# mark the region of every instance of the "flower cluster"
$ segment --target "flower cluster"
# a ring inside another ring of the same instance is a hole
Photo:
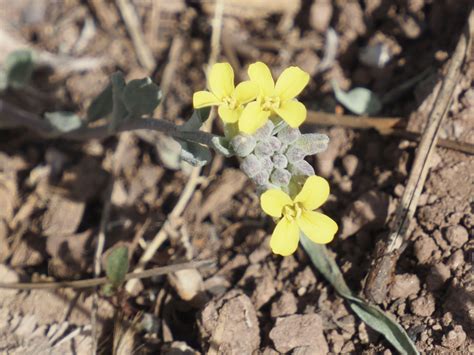
[[[240,132],[252,134],[266,123],[270,117],[275,115],[282,118],[290,126],[294,128],[299,127],[306,117],[306,107],[295,98],[309,82],[309,75],[297,67],[290,67],[283,71],[275,84],[268,66],[261,62],[257,62],[249,66],[248,73],[250,79],[235,86],[233,68],[227,63],[220,63],[213,65],[209,73],[208,84],[210,91],[200,91],[195,93],[193,97],[193,107],[198,108],[210,106],[218,106],[219,117],[227,124],[237,124]]]
[[[273,252],[284,256],[291,255],[297,248],[301,231],[315,243],[325,244],[332,240],[338,229],[337,225],[330,217],[315,211],[329,198],[329,183],[323,178],[315,175],[313,167],[305,160],[306,156],[313,155],[326,150],[330,138],[323,134],[302,134],[298,128],[306,119],[306,107],[294,98],[308,85],[309,75],[296,66],[285,69],[275,83],[268,67],[264,63],[258,62],[249,66],[248,72],[250,79],[239,84],[235,87],[233,70],[228,63],[215,64],[210,70],[208,83],[210,91],[200,91],[195,93],[193,99],[194,108],[218,105],[218,112],[226,127],[226,134],[233,152],[241,158],[241,169],[255,184],[261,195],[261,205],[264,212],[276,219],[277,223],[269,244]]]

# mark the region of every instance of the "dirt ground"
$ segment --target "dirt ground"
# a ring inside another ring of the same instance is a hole
[[[198,259],[216,259],[213,267],[143,280],[129,288],[129,296],[100,299],[98,317],[101,333],[98,352],[184,354],[212,353],[235,354],[312,354],[325,353],[390,354],[396,352],[387,341],[359,320],[319,273],[315,272],[303,250],[284,258],[272,255],[268,243],[274,223],[262,213],[254,186],[238,168],[238,159],[217,157],[203,169],[196,191],[182,214],[165,222],[177,203],[192,169],[175,160],[173,143],[161,134],[134,131],[100,141],[75,142],[43,139],[30,130],[2,129],[0,133],[0,281],[72,280],[92,277],[94,254],[111,174],[115,175],[111,197],[112,205],[107,227],[106,250],[120,242],[130,246],[132,270],[164,224],[167,236],[147,267]],[[225,0],[219,60],[231,62],[238,78],[245,79],[248,64],[259,60],[268,64],[276,75],[289,65],[298,65],[311,75],[310,84],[300,98],[311,110],[346,113],[334,98],[330,80],[336,80],[344,91],[361,85],[383,97],[427,69],[427,75],[413,86],[385,102],[379,117],[401,117],[410,131],[422,132],[450,57],[469,12],[470,1],[432,0],[299,1]],[[192,111],[192,93],[206,86],[204,70],[210,57],[214,2],[131,0],[140,19],[145,42],[155,61],[150,70],[143,65],[117,5],[108,0],[19,0],[15,2],[0,0],[0,27],[15,39],[0,42],[0,53],[26,45],[67,58],[63,64],[35,71],[30,88],[0,94],[0,98],[36,114],[58,110],[75,111],[83,117],[90,102],[104,88],[113,72],[121,69],[128,80],[149,75],[163,90],[166,98],[154,115],[180,124]],[[474,239],[474,157],[468,154],[438,146],[409,234],[410,242],[398,261],[389,296],[380,307],[389,311],[406,330],[422,353],[474,353]],[[417,143],[371,130],[306,125],[303,130],[328,134],[331,139],[328,150],[310,159],[318,174],[330,180],[331,196],[323,211],[337,221],[341,230],[329,247],[352,290],[361,294],[376,242],[386,234],[410,172]],[[23,354],[56,353],[87,353],[91,345],[91,308],[93,292],[67,289],[56,291],[28,291],[0,290],[0,353]],[[474,145],[474,59],[471,54],[458,81],[451,106],[439,137]],[[370,66],[362,56],[363,47],[380,44],[391,56],[384,67]],[[335,60],[325,60],[328,28],[335,29],[339,41]],[[78,57],[101,58],[84,70],[77,70],[72,63]],[[222,128],[216,120],[213,132],[222,133]]]

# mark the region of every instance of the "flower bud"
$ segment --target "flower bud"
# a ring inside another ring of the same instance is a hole
[[[273,122],[270,120],[268,120],[265,124],[265,125],[258,129],[253,135],[254,136],[256,140],[262,140],[266,138],[271,136],[272,132],[273,132],[274,126]]]
[[[270,172],[274,169],[274,165],[270,157],[271,156],[261,156],[263,157],[259,157],[261,169],[267,171],[270,175]]]
[[[296,128],[292,128],[289,126],[287,126],[282,129],[281,129],[277,135],[280,141],[284,144],[291,144],[297,140],[301,135],[301,132]]]
[[[269,184],[269,182],[270,172],[266,170],[261,170],[263,171],[258,172],[252,179],[257,186],[261,186]]]
[[[243,160],[240,166],[242,171],[248,176],[251,178],[253,177],[262,170],[262,165],[261,160],[257,158],[254,154],[250,154]]]
[[[278,153],[273,155],[272,159],[274,167],[277,168],[283,169],[287,167],[288,163],[288,160],[286,156],[282,154]]]
[[[260,157],[263,156],[268,156],[272,155],[273,151],[273,148],[269,141],[266,139],[264,140],[258,141],[255,147],[254,153],[258,156]]]
[[[285,154],[289,162],[292,163],[303,160],[306,155],[307,155],[305,151],[295,145],[291,145]]]
[[[310,176],[315,175],[314,168],[307,161],[303,160],[300,161],[292,163],[289,164],[289,171],[295,176]]]
[[[254,149],[256,145],[256,140],[253,136],[247,135],[237,135],[232,139],[230,143],[236,155],[240,157],[245,157],[249,155]]]
[[[277,151],[281,148],[282,144],[280,140],[277,137],[273,136],[267,139],[268,144],[272,147],[272,153]]]
[[[291,174],[288,170],[284,169],[282,169],[276,168],[272,173],[270,177],[270,182],[278,186],[287,186],[289,183],[291,178]]]

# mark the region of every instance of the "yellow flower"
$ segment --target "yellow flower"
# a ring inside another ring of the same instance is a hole
[[[239,130],[250,134],[254,132],[264,124],[272,114],[278,115],[292,127],[295,128],[299,127],[306,117],[307,112],[305,106],[294,98],[302,91],[309,81],[309,75],[298,67],[293,66],[286,69],[282,73],[275,84],[269,69],[263,62],[257,62],[249,66],[248,73],[251,81],[259,85],[260,92],[256,102],[249,103],[245,108],[239,121]]]
[[[269,190],[262,194],[261,199],[261,206],[265,213],[276,218],[280,218],[270,240],[270,247],[275,254],[286,256],[293,254],[296,250],[299,242],[299,236],[300,230],[310,239],[314,242],[320,244],[324,244],[328,243],[332,240],[338,229],[337,223],[327,216],[314,210],[320,207],[327,199],[329,195],[329,184],[324,178],[317,176],[311,176],[306,181],[302,189],[299,193],[293,200],[283,191],[276,189]]]
[[[234,87],[234,73],[232,67],[227,63],[217,63],[211,67],[208,80],[208,85],[211,91],[199,91],[193,94],[193,104],[194,108],[199,108],[217,105],[219,115],[225,123],[234,123],[238,121],[243,109],[243,105],[255,99],[258,94],[258,86],[254,83],[250,81],[245,81]]]

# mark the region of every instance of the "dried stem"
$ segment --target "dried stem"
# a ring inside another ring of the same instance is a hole
[[[420,142],[404,193],[396,212],[394,225],[387,239],[381,240],[376,248],[374,261],[368,275],[364,291],[367,298],[375,303],[381,303],[385,300],[394,270],[403,246],[406,242],[406,232],[415,212],[421,192],[425,182],[430,166],[430,159],[437,143],[440,125],[448,113],[455,87],[464,61],[466,57],[474,29],[474,11],[471,10],[465,29],[461,35],[452,57],[448,70],[436,99]]]

